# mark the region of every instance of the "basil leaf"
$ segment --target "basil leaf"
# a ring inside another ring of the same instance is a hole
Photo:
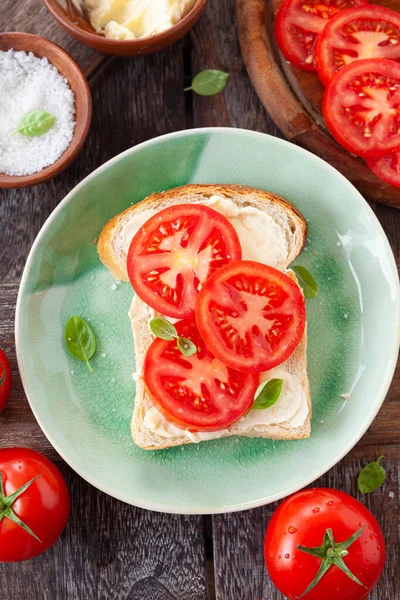
[[[251,409],[263,410],[272,406],[276,403],[280,396],[282,390],[283,384],[283,379],[272,379],[266,382],[262,382],[257,389],[255,395],[255,399]]]
[[[20,119],[18,123],[17,128],[12,135],[16,133],[29,137],[34,137],[42,135],[50,130],[55,123],[56,117],[50,113],[45,111],[34,110],[24,114]]]
[[[65,327],[64,336],[65,343],[69,351],[77,358],[83,362],[85,362],[90,372],[94,373],[89,361],[92,358],[96,351],[96,341],[94,333],[88,323],[78,316],[73,316],[71,316]]]
[[[358,477],[358,488],[360,492],[364,494],[373,492],[377,489],[384,483],[386,475],[385,469],[381,466],[380,461],[385,457],[381,456],[375,461],[370,463],[363,468],[360,473]]]
[[[181,337],[177,337],[177,344],[178,348],[182,354],[186,356],[190,356],[196,353],[197,352],[197,348],[195,344],[190,340],[186,338]]]
[[[165,340],[172,340],[177,337],[177,333],[176,329],[172,323],[167,320],[163,318],[153,318],[149,323],[150,328],[156,337]]]
[[[228,82],[229,77],[229,73],[213,69],[209,69],[198,73],[192,81],[192,85],[183,91],[193,91],[199,95],[204,96],[212,96],[224,90]]]
[[[291,268],[296,274],[298,278],[300,286],[302,287],[305,298],[312,298],[318,296],[318,286],[316,282],[311,274],[305,267],[301,266],[293,266],[289,268]]]

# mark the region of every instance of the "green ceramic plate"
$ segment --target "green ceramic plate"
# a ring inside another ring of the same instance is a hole
[[[16,315],[16,341],[19,367],[26,393],[39,424],[57,451],[81,476],[100,489],[124,501],[153,510],[182,513],[214,513],[246,509],[276,500],[309,484],[340,460],[357,442],[373,420],[387,392],[394,371],[399,345],[399,285],[395,262],[384,233],[370,208],[353,186],[331,166],[306,151],[274,137],[244,130],[216,128],[178,132],[146,142],[114,158],[86,178],[63,200],[44,225],[30,253],[21,284]],[[309,371],[313,401],[312,437],[303,441],[282,442],[261,439],[231,438],[153,452],[142,451],[131,442],[130,423],[135,393],[131,374],[136,367],[128,313],[133,293],[130,284],[116,285],[97,257],[95,239],[108,219],[151,193],[188,183],[238,183],[269,190],[287,197],[309,220],[309,244],[295,263],[306,266],[319,282],[320,296],[307,302],[309,330]],[[67,353],[63,344],[63,327],[72,313],[89,320],[98,339],[98,351],[92,362],[95,373],[92,377],[85,366]]]

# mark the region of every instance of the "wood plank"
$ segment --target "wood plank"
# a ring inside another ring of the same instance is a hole
[[[141,510],[118,501],[90,486],[63,463],[61,469],[66,478],[71,497],[72,508],[71,517],[61,538],[46,554],[25,563],[0,565],[0,586],[3,600],[27,599],[32,600],[51,600],[60,599],[81,600],[181,600],[206,600],[206,569],[204,551],[204,527],[202,517],[169,515]]]
[[[400,579],[400,567],[398,560],[400,549],[400,539],[398,535],[400,483],[399,479],[400,459],[397,446],[375,446],[367,448],[358,446],[328,473],[314,483],[313,486],[325,486],[342,490],[356,497],[372,511],[382,528],[389,552],[384,573],[377,586],[369,596],[369,600],[398,600],[398,583]],[[224,515],[213,516],[214,532],[214,550],[216,593],[216,600],[284,600],[284,596],[278,592],[272,583],[265,569],[263,555],[263,539],[268,522],[277,505],[276,503],[254,510]],[[356,483],[358,473],[365,464],[381,455],[385,454],[386,482],[378,491],[368,495],[362,495],[358,492]]]
[[[105,57],[101,54],[94,51],[74,40],[68,33],[63,30],[48,12],[43,2],[35,0],[24,0],[24,2],[17,2],[14,0],[2,0],[0,15],[0,31],[20,31],[42,36],[54,42],[66,50],[78,63],[87,76],[88,76],[98,67]]]
[[[204,14],[191,34],[191,74],[187,76],[186,84],[190,85],[191,77],[203,69],[214,68],[229,72],[230,78],[225,91],[213,97],[201,97],[193,93],[191,99],[193,106],[193,127],[224,126],[237,127],[267,132],[278,137],[282,135],[262,106],[248,77],[241,55],[237,36],[235,10],[235,2],[231,0],[218,0]]]

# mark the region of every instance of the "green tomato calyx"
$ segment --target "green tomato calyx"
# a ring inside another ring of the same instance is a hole
[[[320,567],[315,578],[299,598],[303,598],[307,594],[316,586],[328,570],[334,565],[343,571],[352,581],[365,588],[366,587],[349,569],[342,558],[349,554],[348,549],[351,545],[363,532],[364,525],[359,530],[352,535],[349,539],[343,542],[336,542],[334,539],[332,529],[328,528],[325,533],[322,546],[310,548],[298,545],[297,548],[301,551],[321,559]]]
[[[0,470],[0,524],[3,518],[8,518],[23,529],[38,541],[42,543],[38,536],[16,515],[12,508],[15,501],[29,488],[31,484],[41,476],[40,474],[33,478],[28,482],[21,486],[19,489],[9,496],[5,496],[3,485],[3,476]]]

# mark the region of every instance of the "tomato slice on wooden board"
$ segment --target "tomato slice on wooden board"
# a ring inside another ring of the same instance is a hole
[[[157,338],[152,342],[146,354],[144,366],[144,378],[146,386],[153,399],[155,405],[168,421],[180,428],[195,431],[214,431],[228,427],[242,417],[252,404],[259,381],[258,374],[246,374],[232,370],[213,356],[206,346],[193,320],[183,320],[175,324],[179,336],[189,339],[197,346],[197,352],[190,356],[184,356],[178,349],[176,340],[168,341]]]
[[[278,12],[275,23],[275,36],[279,47],[284,57],[301,70],[316,71],[315,50],[319,35],[323,30],[329,19],[342,10],[350,7],[367,4],[366,0],[285,0]]]
[[[390,185],[400,188],[400,152],[395,153],[378,159],[373,159],[367,160],[367,163],[370,168],[377,176]]]
[[[230,261],[241,258],[241,248],[238,236],[234,228],[224,216],[210,208],[200,204],[181,204],[164,209],[149,219],[133,238],[128,254],[127,263],[128,274],[133,288],[141,299],[163,315],[179,319],[189,317],[194,314],[195,300],[199,290],[209,276]]]
[[[324,85],[328,84],[337,71],[354,61],[372,58],[385,58],[400,61],[400,14],[390,9],[373,5],[350,8],[342,11],[329,20],[321,34],[316,49],[316,59],[318,75]]]
[[[210,351],[223,362],[233,368],[245,372],[255,372],[266,371],[279,365],[289,358],[302,338],[305,327],[306,314],[304,298],[297,284],[286,275],[274,268],[252,261],[236,261],[221,269],[208,280],[199,294],[196,304],[196,320],[198,328]]]
[[[323,113],[329,130],[335,139],[345,148],[349,151],[365,158],[375,158],[387,155],[400,149],[400,63],[387,59],[366,59],[351,63],[338,72],[325,90],[323,105]]]

